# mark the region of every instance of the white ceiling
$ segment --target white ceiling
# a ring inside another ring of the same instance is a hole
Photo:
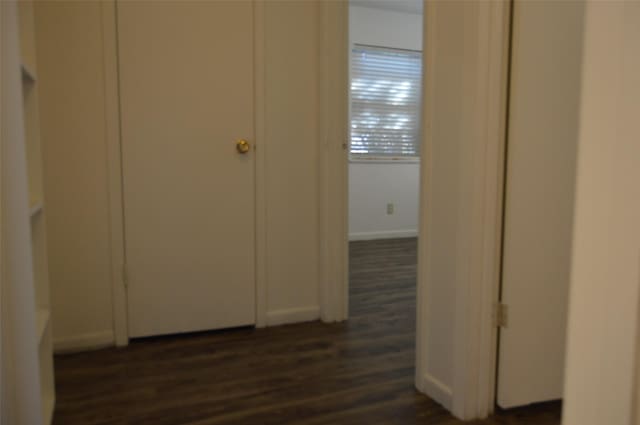
[[[350,0],[351,5],[367,7],[414,14],[422,14],[423,10],[423,0]]]

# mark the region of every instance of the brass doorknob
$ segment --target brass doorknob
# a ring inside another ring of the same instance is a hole
[[[236,142],[236,146],[237,150],[240,154],[246,154],[250,149],[250,145],[246,140],[242,139]]]

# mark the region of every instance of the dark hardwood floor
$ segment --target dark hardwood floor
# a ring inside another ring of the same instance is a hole
[[[340,324],[307,323],[263,329],[242,329],[140,340],[123,349],[109,349],[56,357],[57,405],[54,421],[55,425],[126,425],[291,424],[417,424],[450,425],[459,424],[443,408],[414,390],[414,359],[416,244],[414,239],[351,243],[351,275],[350,321]],[[497,414],[494,418],[476,424],[558,425],[560,407],[556,404],[546,404]]]

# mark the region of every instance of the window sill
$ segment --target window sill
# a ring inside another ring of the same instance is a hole
[[[363,157],[349,157],[349,163],[357,163],[366,164],[364,163],[377,164],[383,163],[392,164],[420,164],[420,158],[418,157],[393,158],[377,157],[371,157],[367,158]]]

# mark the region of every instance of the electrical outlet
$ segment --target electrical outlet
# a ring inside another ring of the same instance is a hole
[[[394,204],[392,203],[388,203],[387,206],[387,215],[392,215],[394,212]]]

